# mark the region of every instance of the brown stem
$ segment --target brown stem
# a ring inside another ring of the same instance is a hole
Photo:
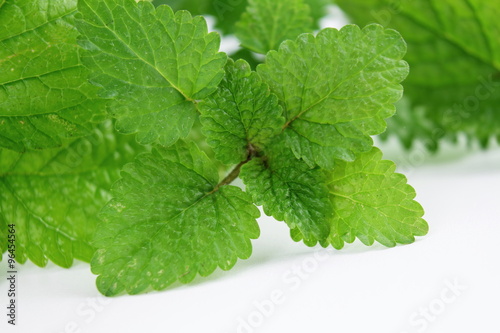
[[[248,158],[247,160],[240,162],[224,179],[216,186],[212,192],[212,193],[215,192],[221,187],[225,185],[229,185],[231,183],[238,177],[242,166],[249,161]]]
[[[247,149],[248,153],[247,159],[246,160],[241,162],[213,189],[209,194],[213,193],[219,190],[222,186],[231,184],[235,179],[239,176],[241,169],[242,166],[247,163],[255,156],[256,156],[256,151],[254,147],[250,144],[249,144]]]

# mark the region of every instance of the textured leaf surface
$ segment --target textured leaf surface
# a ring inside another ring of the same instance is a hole
[[[353,161],[357,153],[369,150],[372,143],[370,135],[381,134],[387,127],[384,119],[390,117],[395,111],[393,103],[400,99],[402,92],[401,82],[408,74],[408,65],[401,60],[407,48],[400,35],[393,30],[387,30],[378,25],[370,25],[361,30],[356,26],[346,26],[339,31],[331,28],[324,29],[315,37],[310,34],[303,34],[295,41],[285,41],[278,51],[271,51],[266,57],[265,64],[259,66],[257,70],[282,102],[287,123],[285,133],[288,144],[293,150],[296,156],[303,159],[311,166],[316,164],[323,168],[332,169],[335,159]]]
[[[73,25],[73,15],[76,9],[76,0],[49,0],[43,1],[10,0],[0,3],[0,147],[20,151],[60,146],[63,138],[76,137],[90,134],[91,122],[100,118],[104,112],[103,102],[96,99],[97,88],[87,83],[87,73],[79,61],[79,50],[76,44],[77,32]]]
[[[332,213],[325,177],[319,169],[310,169],[308,165],[302,161],[296,159],[291,150],[282,143],[276,141],[275,145],[271,147],[266,158],[255,158],[243,166],[240,176],[244,182],[248,191],[253,196],[255,204],[263,206],[266,214],[274,217],[280,221],[285,221],[291,229],[296,228],[308,239],[326,239],[329,232],[329,222]]]
[[[96,226],[98,212],[111,197],[109,191],[113,182],[118,179],[121,166],[130,161],[139,149],[132,138],[113,135],[111,124],[101,126],[90,136],[66,142],[63,147],[20,153],[4,149],[0,151],[0,226],[16,223],[16,260],[21,263],[30,260],[39,266],[45,266],[49,260],[62,267],[71,267],[74,258],[89,262],[94,251],[90,241]],[[2,237],[0,247],[4,247],[6,238]]]
[[[247,9],[236,26],[236,35],[241,42],[242,46],[258,53],[265,54],[270,50],[275,50],[284,40],[296,38],[299,34],[312,31],[312,20],[310,16],[310,10],[309,6],[305,4],[303,0],[249,0]]]
[[[415,200],[415,191],[407,182],[406,177],[401,174],[395,173],[395,165],[392,161],[382,160],[382,154],[379,149],[374,148],[370,151],[362,154],[353,162],[338,162],[329,180],[330,196],[334,211],[328,243],[338,249],[344,247],[344,242],[351,243],[358,237],[365,245],[371,245],[376,241],[391,248],[397,244],[406,244],[414,242],[416,236],[424,236],[428,230],[428,225],[422,218],[424,212],[421,206]],[[298,231],[294,229],[291,236],[296,240],[303,238]]]
[[[169,5],[176,10],[184,9],[189,11],[194,15],[201,15],[208,14],[216,18],[215,26],[225,34],[234,34],[235,30],[235,26],[242,14],[246,9],[248,5],[248,0],[195,0],[155,0],[152,2],[156,5],[165,4]],[[304,2],[308,4],[311,10],[311,14],[314,20],[314,27],[318,28],[318,22],[326,13],[326,6],[331,3],[331,0],[305,0]]]
[[[279,134],[284,123],[284,119],[281,115],[282,110],[275,95],[270,93],[268,86],[262,82],[258,74],[252,72],[248,64],[244,60],[233,61],[229,60],[225,68],[226,74],[217,91],[199,105],[204,132],[218,159],[227,164],[236,164],[246,159],[248,155],[249,144],[256,148],[263,148],[271,138]]]
[[[137,140],[142,143],[158,142],[165,145],[174,144],[179,138],[187,136],[196,116],[196,109],[193,101],[204,98],[215,90],[223,75],[223,67],[226,61],[226,55],[218,52],[220,41],[219,35],[215,33],[208,33],[205,20],[201,17],[192,17],[187,11],[178,11],[175,15],[169,6],[161,6],[155,9],[151,3],[143,2],[136,4],[134,0],[81,0],[79,4],[80,18],[77,29],[86,37],[80,43],[88,52],[83,62],[97,74],[92,79],[93,83],[104,88],[104,97],[110,98],[109,111],[117,120],[116,128],[123,133],[137,133]]]
[[[500,29],[498,22],[500,15],[500,1],[467,0],[411,1],[401,2],[395,11],[392,1],[387,0],[351,1],[339,0],[339,5],[349,14],[356,24],[364,24],[375,21],[397,30],[402,34],[408,44],[408,53],[405,58],[410,65],[411,73],[405,83],[405,94],[409,99],[413,107],[425,107],[425,117],[433,127],[431,133],[419,132],[415,129],[413,138],[438,141],[444,136],[454,139],[457,133],[463,132],[486,143],[491,136],[500,134],[500,45],[499,41]],[[393,132],[393,126],[388,130],[405,138],[406,132]],[[414,127],[413,122],[407,122],[403,126]]]
[[[134,163],[129,164],[122,170],[122,178],[113,187],[113,199],[103,210],[101,216],[103,221],[98,230],[95,243],[98,249],[92,261],[92,271],[99,276],[97,282],[99,290],[106,295],[114,295],[124,291],[134,295],[150,287],[159,291],[177,280],[183,283],[191,282],[197,275],[208,276],[218,267],[228,271],[236,262],[237,258],[247,259],[252,249],[250,240],[258,237],[259,229],[255,219],[260,215],[258,209],[252,204],[250,196],[235,186],[223,186],[216,189],[218,178],[217,170],[210,160],[193,144],[186,145],[181,141],[170,148],[157,148],[152,153],[138,156]]]

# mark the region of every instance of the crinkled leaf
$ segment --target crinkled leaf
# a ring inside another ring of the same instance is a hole
[[[201,113],[201,121],[203,125],[203,130],[218,159],[227,164],[236,164],[248,158],[248,147],[261,148],[265,146],[271,138],[279,134],[284,123],[284,119],[281,115],[282,110],[275,95],[270,93],[267,84],[263,83],[257,73],[252,72],[247,62],[240,60],[234,62],[230,59],[225,68],[226,74],[216,92],[199,104],[199,109]]]
[[[77,26],[84,37],[79,43],[88,51],[83,61],[95,74],[91,81],[104,89],[104,97],[110,98],[108,110],[117,120],[116,128],[123,133],[137,133],[137,138],[140,143],[151,143],[156,141],[164,145],[172,144],[189,133],[196,116],[194,101],[205,97],[214,91],[222,78],[226,55],[218,52],[220,41],[218,33],[208,33],[205,20],[201,17],[193,17],[186,11],[173,12],[169,6],[161,6],[155,9],[151,3],[145,2],[136,3],[132,0],[81,0],[78,7],[81,14]]]
[[[308,239],[326,239],[329,232],[329,222],[332,213],[324,174],[316,168],[312,169],[304,162],[296,159],[292,151],[277,139],[275,143],[267,152],[266,158],[255,158],[243,166],[240,175],[246,186],[248,191],[253,197],[255,204],[263,206],[266,214],[271,215],[280,221],[285,221],[291,229],[296,228]]]
[[[80,64],[79,55],[80,51],[76,44],[77,32],[73,25],[73,16],[76,9],[76,0],[48,0],[44,1],[8,0],[0,4],[0,146],[17,151],[55,147],[62,145],[62,139],[87,135],[91,132],[91,122],[99,120],[103,116],[104,110],[103,102],[96,98],[97,88],[88,83],[86,69]]]
[[[98,249],[92,261],[92,271],[98,275],[97,286],[104,295],[115,295],[123,291],[133,294],[139,293],[150,287],[159,291],[177,280],[183,283],[191,282],[197,275],[208,276],[218,267],[227,270],[233,266],[238,258],[245,259],[250,256],[252,248],[250,240],[258,237],[259,229],[255,219],[259,216],[259,211],[252,203],[250,197],[239,188],[232,186],[217,187],[218,177],[216,166],[193,144],[186,144],[180,141],[170,148],[157,148],[151,153],[138,156],[134,162],[125,166],[122,172],[122,177],[113,187],[113,198],[101,213],[102,220],[94,242]]]
[[[296,38],[299,34],[312,31],[312,19],[310,16],[310,7],[301,0],[249,0],[247,9],[236,26],[236,35],[241,42],[242,46],[258,53],[264,54],[271,50],[275,50],[284,40]]]
[[[225,34],[233,34],[235,31],[235,26],[248,4],[247,0],[195,0],[155,0],[152,2],[156,5],[166,4],[171,6],[175,10],[180,10],[182,9],[190,11],[194,15],[202,15],[207,14],[212,16],[216,19],[215,26]],[[314,20],[314,27],[317,28],[319,20],[325,15],[326,7],[332,1],[328,0],[305,0],[311,9],[311,15]]]
[[[500,1],[469,0],[407,1],[401,3],[395,8],[391,0],[357,0],[353,1],[339,0],[339,4],[358,25],[376,21],[400,32],[408,44],[408,53],[405,58],[410,65],[411,72],[404,84],[405,94],[414,108],[424,107],[425,117],[432,127],[430,133],[412,129],[414,135],[411,139],[422,139],[428,147],[434,148],[443,136],[454,139],[458,133],[465,133],[472,138],[477,139],[486,144],[489,138],[500,134],[500,45],[499,41],[500,29],[498,22],[500,15]],[[389,131],[407,140],[407,133],[389,125]],[[415,126],[412,120],[401,125],[411,128]],[[429,145],[430,140],[435,142]]]
[[[184,3],[188,4],[192,4],[190,7],[200,8],[200,2],[205,3],[205,10],[198,14],[207,14],[216,17],[215,27],[227,34],[234,34],[236,21],[237,22],[247,6],[247,0],[199,0],[195,3],[190,0],[183,0]],[[188,10],[195,9],[192,8]]]
[[[387,29],[377,25],[370,25],[361,30],[356,26],[349,25],[339,30],[328,28],[320,31],[316,37],[310,34],[303,34],[295,41],[285,41],[278,51],[271,51],[266,57],[265,64],[258,66],[257,71],[282,102],[287,123],[285,133],[288,144],[293,150],[296,156],[303,159],[312,166],[316,164],[325,169],[332,169],[335,159],[352,161],[358,153],[369,150],[372,144],[370,135],[381,134],[387,127],[384,119],[394,115],[394,102],[400,99],[402,92],[401,82],[408,74],[408,65],[401,59],[407,50],[404,41],[396,31]]]
[[[397,244],[406,244],[414,242],[416,236],[424,236],[428,230],[428,225],[422,218],[424,212],[421,206],[415,200],[415,191],[407,182],[406,177],[401,174],[395,173],[395,165],[392,161],[382,160],[382,154],[378,148],[372,148],[370,152],[363,153],[353,162],[339,161],[329,177],[330,196],[334,213],[331,223],[331,230],[327,242],[322,242],[322,245],[330,244],[337,249],[344,247],[344,242],[351,243],[358,237],[365,245],[371,245],[376,241],[391,248]],[[298,230],[293,230],[292,237],[299,241],[302,237]]]
[[[38,266],[45,266],[49,260],[62,267],[71,267],[74,258],[90,262],[94,249],[89,243],[96,227],[97,213],[111,197],[109,191],[113,182],[118,179],[121,166],[130,161],[139,149],[132,138],[113,135],[112,126],[109,122],[94,130],[91,136],[64,142],[64,147],[19,153],[4,149],[0,151],[0,225],[15,223],[16,227],[16,260],[22,264],[29,259]],[[2,237],[1,247],[4,248],[6,238]]]
[[[229,55],[232,59],[239,60],[239,59],[244,60],[250,65],[251,69],[255,70],[258,65],[261,64],[263,59],[257,59],[260,58],[257,54],[249,50],[244,48],[241,48],[237,50],[229,54]]]

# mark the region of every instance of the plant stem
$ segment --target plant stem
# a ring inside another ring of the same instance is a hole
[[[248,158],[247,160],[240,162],[224,179],[218,184],[214,190],[214,191],[218,190],[221,186],[227,185],[231,183],[238,177],[242,166],[250,160]]]
[[[248,156],[246,160],[241,162],[213,189],[210,193],[210,194],[215,192],[219,190],[219,188],[225,185],[229,185],[230,184],[239,176],[241,169],[242,166],[247,163],[255,156],[256,152],[254,147],[250,144],[249,144],[247,149],[248,151]]]

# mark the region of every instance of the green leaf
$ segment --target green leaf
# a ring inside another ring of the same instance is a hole
[[[438,149],[438,141],[431,138],[440,138],[444,135],[443,131],[438,129],[438,124],[437,124],[427,117],[426,111],[424,107],[412,107],[410,100],[404,96],[400,101],[396,103],[397,113],[387,121],[388,125],[388,130],[381,135],[381,139],[385,140],[392,135],[396,134],[399,138],[402,144],[406,149],[410,149],[416,140],[420,140],[424,138],[423,142],[428,150],[435,151]]]
[[[216,18],[215,27],[225,34],[234,34],[235,30],[235,26],[248,5],[247,0],[190,0],[155,0],[152,2],[156,5],[166,4],[170,6],[175,10],[187,10],[194,15],[202,15],[207,14]],[[304,2],[309,5],[314,22],[314,28],[319,27],[319,21],[326,13],[326,6],[331,3],[331,0],[305,0]]]
[[[263,60],[259,59],[259,55],[249,50],[244,48],[241,48],[229,54],[230,57],[235,60],[245,60],[250,66],[252,70],[255,70],[257,66],[263,62]]]
[[[358,153],[369,150],[372,144],[371,135],[382,133],[386,127],[384,119],[393,115],[395,102],[400,99],[402,92],[401,82],[408,74],[408,65],[401,59],[405,53],[406,45],[397,31],[385,29],[378,25],[370,25],[361,30],[356,26],[350,25],[339,30],[328,28],[320,31],[316,37],[310,34],[303,34],[294,41],[285,41],[278,51],[272,51],[267,55],[265,64],[258,66],[257,71],[282,103],[287,124],[284,134],[288,144],[293,150],[296,156],[303,159],[311,166],[318,165],[322,168],[331,169],[336,159],[353,161]]]
[[[139,155],[134,162],[125,166],[122,172],[122,177],[113,187],[113,198],[101,213],[102,222],[97,232],[95,243],[98,249],[92,261],[92,271],[98,275],[97,286],[104,295],[115,295],[124,291],[135,295],[150,287],[159,291],[177,280],[183,283],[191,282],[197,275],[208,276],[218,267],[228,271],[236,262],[237,258],[245,259],[250,256],[252,249],[250,240],[259,237],[259,229],[255,219],[260,215],[258,210],[252,203],[250,197],[239,188],[232,186],[217,186],[218,176],[216,166],[193,144],[186,144],[181,141],[169,148],[157,148],[151,153]]]
[[[7,229],[8,231],[7,225],[7,221],[4,221],[6,220],[0,218],[0,236],[2,240],[1,242],[0,240],[0,262],[3,258],[3,252],[4,254],[7,250],[7,246],[9,244],[3,240],[7,240],[7,234],[8,236]]]
[[[395,173],[395,164],[387,160],[382,160],[382,153],[377,147],[368,152],[363,153],[353,162],[338,162],[329,179],[330,197],[333,206],[334,214],[331,223],[331,230],[327,242],[322,242],[322,245],[330,244],[339,250],[344,246],[344,242],[351,243],[358,237],[364,244],[370,246],[376,241],[388,247],[392,247],[398,244],[408,244],[414,242],[416,236],[424,236],[428,231],[428,225],[422,218],[424,212],[421,206],[415,200],[415,191],[407,182],[406,177],[401,174]],[[302,237],[298,230],[294,230],[291,237],[299,241]]]
[[[249,0],[247,10],[241,17],[240,21],[236,25],[236,35],[241,42],[242,46],[258,53],[265,54],[271,50],[275,50],[284,40],[296,38],[299,34],[312,31],[312,24],[313,20],[310,16],[310,7],[302,0]]]
[[[266,151],[267,156],[259,158],[255,158],[243,166],[240,176],[257,205],[263,205],[265,213],[272,216],[280,221],[285,221],[291,229],[297,228],[308,239],[326,239],[329,233],[329,222],[332,213],[326,181],[323,172],[317,169],[311,169],[302,160],[297,160],[290,149],[277,139],[274,144]]]
[[[236,164],[247,159],[249,147],[258,149],[262,149],[273,137],[279,134],[284,123],[284,119],[281,115],[282,110],[275,95],[270,93],[267,84],[263,83],[257,73],[252,72],[248,63],[243,60],[233,61],[229,60],[225,68],[226,74],[217,91],[199,104],[203,129],[209,143],[214,150],[217,158],[225,164]]]
[[[410,65],[411,73],[405,83],[405,96],[409,98],[412,108],[424,107],[425,117],[432,126],[431,133],[414,130],[414,139],[424,140],[426,145],[432,148],[444,137],[455,139],[459,132],[486,143],[489,138],[500,134],[500,44],[498,40],[500,29],[498,22],[500,15],[500,1],[464,0],[420,1],[404,1],[395,8],[391,0],[356,0],[352,1],[340,0],[337,2],[357,24],[364,24],[375,21],[397,30],[402,34],[408,44],[408,53],[405,58]],[[394,126],[390,126],[388,130],[406,140],[405,135]],[[415,124],[411,121],[402,125],[413,128]],[[431,139],[435,144],[428,144]]]
[[[235,30],[235,25],[238,21],[245,10],[247,5],[247,0],[204,0],[207,10],[199,14],[206,14],[216,17],[216,22],[215,27],[220,30],[226,34],[234,34]],[[195,3],[196,7],[200,7],[199,3],[204,1],[199,0]],[[193,3],[193,1],[189,0],[184,0],[185,3]]]
[[[76,9],[76,0],[48,0],[44,1],[8,0],[0,4],[0,148],[6,148],[18,151],[56,147],[61,145],[64,138],[83,136],[91,133],[92,123],[102,118],[103,101],[96,99],[97,88],[87,83],[87,73],[79,60],[79,49],[76,45],[77,32],[73,25],[73,15]]]
[[[4,149],[0,151],[0,225],[3,233],[5,225],[14,223],[16,227],[16,260],[22,264],[29,259],[38,266],[45,266],[49,260],[62,267],[71,267],[74,258],[89,262],[95,249],[89,244],[96,227],[97,213],[111,197],[109,191],[114,180],[118,179],[121,166],[132,158],[139,149],[131,137],[114,136],[111,124],[107,123],[94,130],[91,136],[64,142],[63,147],[20,153]],[[0,248],[5,249],[6,238],[2,236]]]
[[[205,20],[201,17],[192,17],[187,11],[178,11],[175,15],[169,6],[161,6],[155,9],[151,3],[145,2],[136,3],[132,0],[81,0],[79,4],[80,17],[77,27],[84,37],[79,43],[88,51],[83,61],[95,74],[91,81],[104,89],[103,97],[109,98],[108,110],[117,120],[116,128],[123,133],[137,133],[137,140],[143,144],[157,142],[167,146],[188,135],[196,116],[195,100],[204,98],[214,91],[222,78],[226,55],[218,52],[220,41],[218,33],[208,33]]]
[[[304,1],[309,7],[311,11],[311,15],[313,19],[314,23],[313,27],[315,30],[320,28],[320,21],[327,13],[327,6],[333,4],[334,1],[330,0],[304,0]]]

